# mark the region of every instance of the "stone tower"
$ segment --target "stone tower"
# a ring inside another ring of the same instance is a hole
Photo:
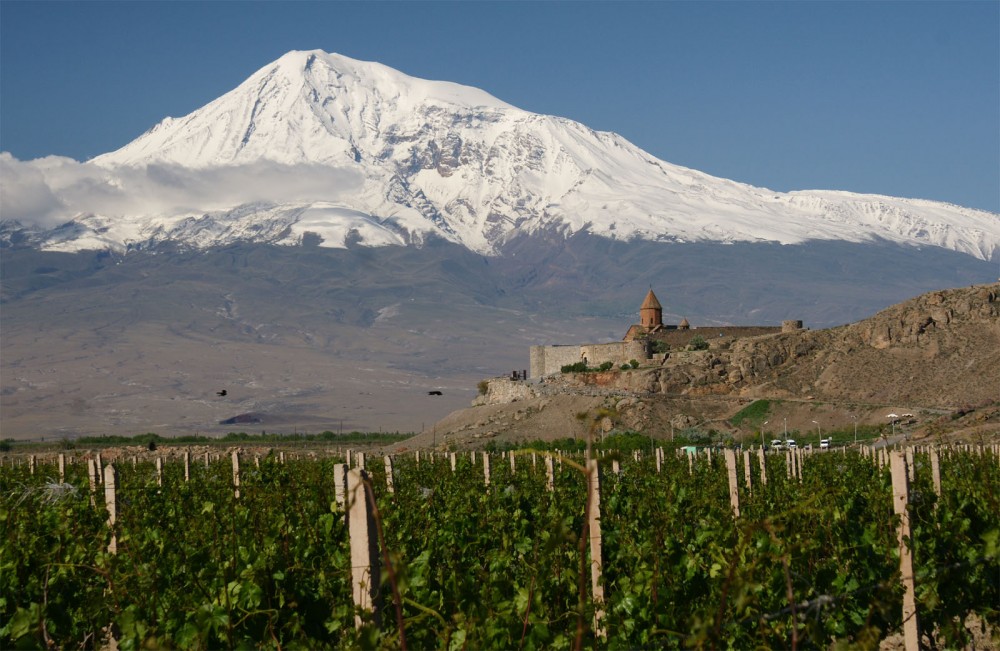
[[[655,328],[662,326],[662,307],[651,288],[640,308],[640,325],[651,331]]]

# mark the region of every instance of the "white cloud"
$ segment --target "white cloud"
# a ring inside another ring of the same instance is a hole
[[[244,165],[193,170],[173,165],[160,164],[143,167],[106,168],[61,157],[50,157],[28,161],[19,161],[6,151],[0,154],[0,220],[18,220],[23,224],[49,228],[86,214],[95,214],[109,217],[175,215],[223,210],[254,202],[290,203],[295,202],[335,201],[360,189],[364,176],[357,170],[310,164],[284,165],[264,160]]]

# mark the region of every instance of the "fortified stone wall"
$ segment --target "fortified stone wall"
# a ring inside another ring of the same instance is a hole
[[[645,351],[643,342],[637,341],[613,342],[602,344],[588,344],[580,346],[581,354],[589,366],[594,367],[607,362],[611,362],[617,367],[634,359],[641,360],[645,359]]]
[[[576,363],[582,360],[579,345],[557,345],[543,346],[539,345],[530,347],[530,365],[529,376],[535,378],[559,371],[562,366]]]
[[[598,344],[543,346],[532,346],[530,350],[530,377],[535,378],[559,372],[563,366],[574,364],[585,360],[588,366],[594,367],[609,361],[617,367],[628,362],[632,359],[645,360],[644,343],[640,341],[624,341]]]
[[[688,345],[694,337],[700,336],[710,344],[721,342],[728,342],[736,339],[781,333],[790,331],[784,326],[708,326],[686,329],[673,329],[660,331],[649,335],[650,339],[667,343],[672,348],[682,348]],[[798,323],[801,328],[801,322],[791,322]]]

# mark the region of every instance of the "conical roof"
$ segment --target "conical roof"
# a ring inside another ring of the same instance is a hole
[[[640,309],[662,309],[662,307],[652,290],[650,289],[642,304]]]
[[[690,325],[687,319],[683,318],[681,322],[679,323],[678,327],[681,329],[687,329],[691,326]]]

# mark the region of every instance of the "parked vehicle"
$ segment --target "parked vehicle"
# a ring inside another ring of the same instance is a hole
[[[826,439],[821,439],[820,444],[820,448],[823,449],[829,449],[830,446],[832,441],[831,438],[824,438]]]
[[[791,439],[789,439],[785,441],[785,446],[789,449],[795,449],[797,446],[795,441]]]
[[[778,439],[776,439],[771,441],[770,448],[775,450],[779,450],[783,449],[783,441]]]

